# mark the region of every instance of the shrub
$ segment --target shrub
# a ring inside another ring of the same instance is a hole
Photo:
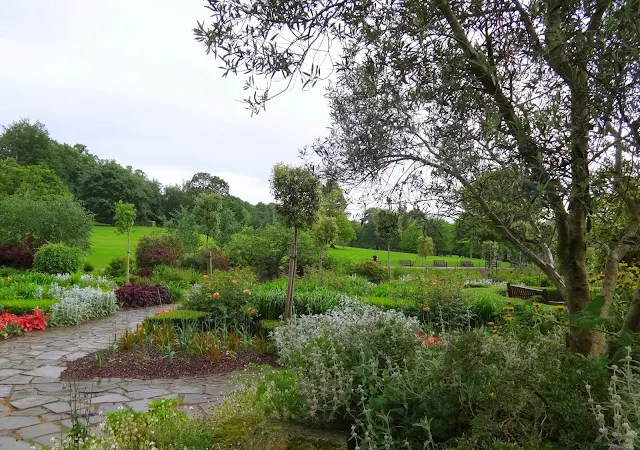
[[[417,335],[417,323],[394,312],[383,312],[374,308],[347,304],[323,315],[298,318],[274,331],[280,355],[294,376],[282,389],[273,381],[262,388],[275,394],[267,406],[281,415],[304,421],[338,424],[345,420],[354,424],[353,433],[360,448],[421,448],[428,442],[434,448],[505,448],[513,443],[518,448],[595,448],[597,425],[585,406],[587,399],[584,386],[587,382],[596,393],[606,393],[607,383],[606,361],[575,357],[566,352],[563,333],[492,336],[484,329],[446,335],[444,341]]]
[[[346,299],[342,304],[324,314],[294,318],[291,322],[275,329],[274,337],[282,361],[296,373],[302,409],[299,413],[288,411],[306,420],[329,422],[347,417],[349,411],[358,408],[358,404],[366,397],[370,384],[380,382],[384,372],[389,368],[402,363],[420,348],[414,334],[419,330],[417,319],[405,317],[401,312],[383,310]]]
[[[367,279],[368,280],[373,283],[379,283],[382,281],[387,279],[388,274],[384,267],[380,264],[371,260],[366,260],[357,264],[354,269],[354,273],[357,275]]]
[[[0,246],[0,266],[4,266],[14,268],[27,270],[32,268],[34,257],[34,251],[25,245],[15,244],[4,244]]]
[[[187,326],[199,326],[203,324],[211,318],[211,313],[181,309],[166,312],[145,318],[144,322],[145,326],[153,327],[168,323],[174,326],[183,328]]]
[[[282,322],[279,320],[259,320],[258,327],[259,331],[263,337],[269,337],[269,335],[282,325]]]
[[[85,262],[83,266],[83,271],[86,273],[90,273],[94,271],[95,270],[95,266],[93,264],[86,262]]]
[[[196,272],[195,270],[182,268],[178,268],[162,265],[154,268],[153,272],[154,274],[153,278],[156,282],[165,284],[167,283],[174,284],[183,288],[187,288],[196,283],[202,282],[203,278],[203,272]]]
[[[37,248],[47,243],[61,243],[86,250],[90,249],[90,237],[93,226],[93,216],[85,211],[83,207],[71,197],[61,198],[49,198],[37,199],[26,196],[14,195],[0,199],[0,242],[7,243],[25,243],[25,239],[29,238],[28,247]]]
[[[153,267],[163,264],[174,266],[178,265],[184,257],[185,251],[183,244],[178,237],[173,235],[159,234],[154,233],[141,238],[136,249],[136,264],[138,268],[147,267]]]
[[[257,312],[255,307],[252,303],[252,289],[256,278],[249,269],[236,269],[231,271],[214,271],[211,277],[203,278],[206,284],[193,285],[182,305],[187,309],[210,312],[215,322],[225,327],[236,327],[251,321]]]
[[[126,273],[126,257],[116,257],[110,261],[105,271],[106,275],[111,277],[116,278],[124,277]]]
[[[116,298],[113,292],[105,292],[98,288],[87,287],[83,288],[74,285],[71,289],[66,289],[55,284],[49,289],[49,294],[54,298],[59,300],[59,303],[51,305],[51,316],[49,323],[55,326],[72,325],[76,325],[98,317],[112,315],[117,309]]]
[[[200,273],[204,273],[208,272],[209,250],[207,249],[202,249],[201,251],[194,255],[187,257],[183,263],[184,267],[192,269]],[[227,255],[222,250],[212,247],[212,270],[221,270],[225,271],[231,269],[231,263]]]
[[[125,308],[139,308],[165,304],[169,304],[171,299],[168,289],[165,286],[157,285],[127,284],[115,291],[118,305]]]
[[[255,269],[260,279],[270,280],[278,277],[283,258],[288,254],[291,243],[291,235],[285,226],[275,223],[264,228],[256,229],[248,227],[233,235],[229,243],[225,246],[225,250],[236,266],[249,266]]]
[[[34,299],[32,300],[0,300],[0,312],[7,312],[16,315],[21,315],[33,312],[36,307],[46,313],[50,312],[51,306],[58,302],[57,300]]]
[[[79,251],[64,244],[45,244],[37,250],[34,259],[34,269],[39,272],[54,274],[58,274],[73,273],[77,271],[81,265],[81,255]]]
[[[143,267],[138,270],[138,276],[140,276],[142,278],[150,278],[152,277],[154,272],[153,268],[149,267]]]

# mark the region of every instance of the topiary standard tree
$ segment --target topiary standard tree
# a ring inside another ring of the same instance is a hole
[[[387,245],[387,264],[389,279],[391,281],[390,248],[391,240],[399,236],[400,232],[400,217],[397,212],[390,210],[378,210],[375,220],[375,232],[378,237],[386,241]]]
[[[328,247],[336,242],[339,237],[339,229],[335,218],[331,217],[323,216],[313,225],[313,237],[320,250],[320,258],[319,265],[322,269],[323,258],[327,248]]]
[[[130,280],[130,265],[131,255],[130,242],[131,230],[135,222],[136,216],[136,210],[135,205],[129,203],[125,203],[121,200],[115,204],[115,215],[114,220],[118,233],[127,235],[127,246],[126,267],[125,278],[127,285]]]
[[[428,268],[427,257],[434,254],[435,248],[433,239],[429,236],[423,236],[418,237],[417,253],[425,259],[425,267],[428,274]]]
[[[290,254],[288,284],[284,315],[284,319],[288,320],[292,315],[294,282],[296,273],[297,255],[298,232],[310,227],[314,224],[319,209],[321,196],[320,192],[321,182],[310,170],[302,167],[293,167],[278,163],[273,169],[271,180],[271,190],[276,202],[276,209],[287,226],[293,228],[293,241]]]
[[[485,265],[490,271],[494,269],[498,261],[499,255],[499,244],[494,241],[484,241],[482,244],[482,254],[485,261]]]
[[[203,193],[197,197],[194,207],[194,211],[201,229],[206,237],[206,246],[209,250],[209,255],[208,274],[211,275],[212,269],[212,261],[213,255],[209,243],[209,239],[217,236],[220,230],[220,226],[222,211],[222,200],[220,195],[211,193]]]

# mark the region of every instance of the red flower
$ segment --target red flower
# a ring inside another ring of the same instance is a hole
[[[432,336],[422,335],[419,333],[415,333],[416,339],[426,348],[439,344],[446,342],[442,339],[436,336]]]
[[[33,314],[24,314],[23,316],[19,317],[13,314],[5,313],[0,314],[0,331],[4,331],[6,326],[10,324],[15,324],[26,332],[34,330],[46,330],[46,322],[50,316],[38,308],[35,308]]]

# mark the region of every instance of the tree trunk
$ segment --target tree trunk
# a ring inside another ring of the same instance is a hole
[[[622,331],[627,331],[636,333],[640,332],[640,282],[637,286],[633,296],[630,308],[625,318]]]
[[[127,252],[126,273],[126,284],[129,284],[130,280],[130,258],[131,254],[130,249],[130,228],[127,233]]]
[[[211,268],[212,263],[212,259],[211,250],[209,246],[209,237],[210,236],[206,235],[206,248],[208,249],[209,253],[209,257],[207,261],[207,273],[210,277],[212,273],[212,266]]]
[[[388,255],[387,259],[388,277],[389,281],[391,281],[391,275],[390,256],[390,241],[388,241],[387,244],[387,255]]]
[[[291,248],[290,254],[289,269],[287,290],[286,295],[285,308],[283,316],[284,320],[287,321],[292,317],[293,303],[294,284],[296,272],[297,262],[297,246],[298,232],[296,228],[294,228],[294,239]]]
[[[320,251],[320,270],[323,270],[323,262],[324,252],[325,252],[324,248],[321,248]]]

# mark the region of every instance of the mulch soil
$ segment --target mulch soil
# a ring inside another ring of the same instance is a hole
[[[100,367],[94,353],[69,363],[66,369],[61,375],[61,380],[68,381],[103,378],[160,379],[176,379],[185,377],[222,374],[242,370],[250,364],[257,364],[279,366],[277,357],[260,353],[252,349],[240,351],[236,353],[223,353],[219,359],[213,360],[206,356],[194,356],[178,353],[171,359],[165,358],[157,347],[149,347],[143,355],[139,348],[124,351],[118,350],[113,356],[109,357],[106,351],[100,351],[102,358],[102,366]]]

